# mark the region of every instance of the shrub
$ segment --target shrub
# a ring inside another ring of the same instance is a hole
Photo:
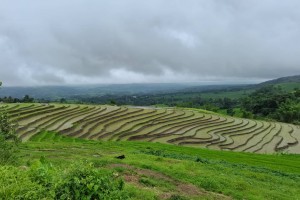
[[[172,195],[169,199],[170,200],[186,200],[188,199],[184,197],[176,194]]]
[[[139,179],[139,182],[149,187],[155,187],[156,185],[155,181],[152,180],[146,177],[143,177]]]
[[[16,153],[18,150],[17,146],[13,143],[11,142],[7,142],[4,138],[0,136],[0,165],[16,164],[18,161],[16,154]]]
[[[7,113],[5,112],[0,112],[0,136],[4,138],[4,140],[9,141],[11,141],[18,142],[18,138],[16,134],[15,129],[16,123],[10,120],[10,119]]]
[[[74,167],[69,167],[65,170],[61,171],[55,168],[42,157],[41,159],[33,162],[29,168],[25,167],[17,168],[13,166],[0,166],[0,199],[60,199],[64,200],[71,199],[77,200],[92,199],[118,200],[128,199],[127,190],[125,193],[123,180],[113,176],[112,173],[95,168],[90,165],[85,166],[81,164]]]
[[[15,200],[22,199],[49,199],[48,194],[49,193],[45,192],[44,188],[37,183],[32,181],[28,175],[27,172],[15,167],[11,166],[0,166],[0,199],[17,199]]]
[[[0,115],[0,165],[13,164],[15,164],[17,161],[16,153],[18,150],[17,146],[19,141],[15,132],[14,128],[15,124],[10,120],[7,113],[5,112],[1,112]]]
[[[66,173],[64,178],[62,182],[56,187],[55,192],[55,199],[75,199],[73,200],[80,199],[115,199],[113,200],[122,199],[127,199],[127,196],[123,190],[124,186],[123,180],[117,178],[108,173],[105,173],[97,169],[96,169],[89,165],[88,166],[77,166]]]
[[[45,157],[41,157],[40,160],[37,160],[32,163],[30,167],[29,174],[30,177],[32,181],[33,181],[44,187],[46,190],[50,192],[54,195],[52,190],[54,186],[54,178],[56,177],[57,173],[57,172],[54,168],[51,163],[47,162],[45,159]]]

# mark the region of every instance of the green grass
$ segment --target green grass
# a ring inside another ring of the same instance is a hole
[[[44,157],[56,167],[60,169],[63,169],[72,164],[84,161],[93,163],[96,168],[113,170],[112,171],[125,179],[125,188],[131,195],[132,199],[162,199],[166,197],[169,199],[173,198],[200,199],[222,199],[226,196],[236,199],[299,199],[300,195],[300,155],[284,154],[265,155],[249,153],[243,153],[224,151],[219,151],[155,143],[121,141],[123,142],[102,142],[74,139],[58,135],[52,132],[43,132],[31,138],[31,141],[21,144],[19,156],[20,156],[22,165],[30,164],[33,160]],[[199,190],[198,193],[188,192],[184,192],[179,189],[181,185],[190,185],[195,187]],[[123,154],[127,157],[123,160],[115,159],[115,157]],[[134,177],[137,181],[126,181],[126,177]],[[218,194],[226,195],[220,197]]]

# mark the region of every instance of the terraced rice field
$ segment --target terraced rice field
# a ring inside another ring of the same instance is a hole
[[[12,118],[18,122],[16,129],[19,136],[24,142],[42,131],[53,131],[65,136],[95,140],[110,140],[117,141],[124,140],[158,142],[179,145],[209,148],[212,149],[251,152],[264,153],[285,152],[292,153],[300,153],[300,127],[290,124],[261,121],[229,117],[195,110],[173,108],[163,109],[108,106],[76,105],[50,104],[51,105],[33,104],[1,104],[0,110],[6,110]]]

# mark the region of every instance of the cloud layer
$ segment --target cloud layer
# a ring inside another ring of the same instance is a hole
[[[24,1],[0,0],[0,79],[7,85],[29,85],[107,83],[163,82],[232,80],[269,79],[282,76],[300,74],[300,1],[296,0],[277,1],[273,0],[230,0],[226,1],[216,0],[153,0],[149,1],[131,0],[113,1],[95,0],[53,0],[49,1],[31,0]]]

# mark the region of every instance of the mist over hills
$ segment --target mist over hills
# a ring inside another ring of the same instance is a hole
[[[200,92],[210,90],[222,89],[236,87],[241,87],[245,85],[234,85],[230,84],[218,85],[206,85],[198,83],[150,83],[148,84],[118,84],[96,85],[89,85],[67,86],[51,86],[29,87],[3,87],[0,92],[0,97],[9,96],[16,98],[21,98],[27,95],[36,98],[42,98],[46,99],[53,100],[60,98],[65,98],[84,95],[89,96],[116,95],[128,95],[141,94],[158,93],[181,92],[189,92],[194,91]]]
[[[113,95],[135,94],[138,93],[151,93],[171,91],[179,90],[193,86],[198,85],[196,84],[188,83],[184,84],[172,83],[169,84],[165,83],[159,84],[161,83],[155,83],[151,84],[118,84],[96,85],[89,85],[67,86],[51,86],[29,87],[3,87],[0,92],[0,97],[11,96],[17,98],[21,98],[27,94],[35,98],[55,99],[59,98],[63,98],[80,95],[95,96],[100,96],[108,94]]]
[[[79,96],[95,97],[99,97],[105,95],[125,95],[163,93],[186,92],[203,92],[221,90],[241,90],[254,88],[272,84],[277,84],[284,83],[295,82],[300,84],[300,75],[284,77],[260,83],[256,84],[249,84],[209,83],[170,83],[126,84],[112,84],[90,85],[55,86],[26,87],[7,87],[3,86],[0,91],[0,97],[11,96],[15,98],[21,98],[27,95],[39,99],[56,100],[60,98],[67,98]]]
[[[268,85],[273,84],[288,83],[293,82],[300,83],[300,75],[297,75],[293,76],[283,77],[276,79],[275,79],[258,84],[260,85]]]

